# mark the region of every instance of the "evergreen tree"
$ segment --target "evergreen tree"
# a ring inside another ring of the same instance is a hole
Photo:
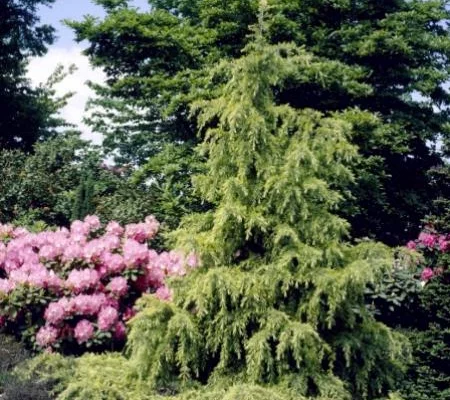
[[[353,169],[356,177],[352,190],[355,199],[348,199],[340,213],[351,221],[353,235],[376,237],[388,243],[401,243],[416,235],[416,230],[435,196],[426,173],[429,169],[442,162],[438,154],[426,144],[435,142],[440,135],[447,135],[447,118],[449,99],[445,84],[449,79],[448,63],[450,44],[447,25],[450,9],[446,0],[405,0],[387,1],[365,0],[327,1],[271,0],[268,36],[271,43],[293,42],[325,60],[340,61],[355,71],[364,70],[364,80],[371,90],[348,94],[337,85],[330,85],[325,89],[317,83],[288,82],[276,95],[278,101],[287,102],[294,108],[310,107],[323,112],[342,110],[355,106],[378,114],[380,119],[354,117],[352,123],[360,125],[351,141],[358,146],[363,156]],[[205,96],[205,71],[223,58],[238,57],[247,40],[248,26],[256,21],[258,0],[150,0],[150,12],[142,12],[127,6],[127,1],[96,0],[106,8],[107,15],[103,21],[88,18],[84,21],[71,23],[79,40],[88,40],[90,44],[86,52],[94,64],[104,68],[109,77],[107,86],[97,87],[99,98],[91,124],[106,135],[106,144],[109,151],[119,151],[123,159],[138,163],[161,149],[163,142],[195,141],[196,123],[188,118],[188,109],[193,99]]]
[[[196,185],[204,198],[217,206],[214,211],[188,216],[175,234],[183,247],[198,250],[206,267],[175,285],[175,306],[147,299],[147,306],[134,323],[130,338],[131,359],[137,363],[137,374],[151,378],[160,389],[177,379],[207,382],[225,397],[236,398],[241,389],[250,398],[270,399],[276,393],[280,399],[302,398],[351,399],[376,398],[383,395],[393,384],[402,356],[401,341],[397,334],[375,321],[364,305],[363,288],[391,263],[389,253],[382,245],[369,243],[351,246],[342,241],[348,231],[348,223],[333,213],[342,200],[341,190],[353,177],[348,165],[357,157],[356,148],[348,142],[352,127],[340,113],[325,115],[310,109],[297,110],[288,105],[275,103],[275,92],[290,80],[317,83],[315,71],[324,71],[324,81],[328,79],[327,71],[339,68],[345,77],[349,72],[345,65],[329,65],[294,45],[269,45],[258,32],[256,39],[247,46],[243,57],[233,62],[226,62],[219,67],[228,79],[219,96],[196,105],[199,123],[205,134],[201,149],[208,157],[206,174],[196,176]],[[237,385],[257,385],[231,388],[231,382]]]
[[[3,0],[0,4],[0,64],[2,70],[0,76],[0,105],[1,109],[0,126],[0,148],[31,150],[34,143],[55,134],[55,128],[61,124],[60,119],[54,116],[61,106],[52,100],[53,90],[44,86],[33,88],[26,76],[29,57],[44,55],[47,50],[46,46],[52,43],[54,38],[54,29],[47,25],[39,25],[39,18],[37,14],[37,8],[41,5],[51,5],[55,0]]]
[[[72,220],[82,220],[85,216],[93,214],[95,211],[95,205],[93,204],[94,190],[94,183],[91,175],[89,173],[88,175],[84,174],[81,179],[79,184],[76,190],[75,197],[72,214]]]

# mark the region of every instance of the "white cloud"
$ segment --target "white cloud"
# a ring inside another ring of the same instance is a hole
[[[69,100],[67,105],[61,112],[62,116],[68,121],[76,125],[83,133],[83,137],[97,143],[101,143],[101,137],[91,132],[89,128],[82,121],[87,100],[94,95],[93,91],[86,85],[86,81],[101,82],[105,81],[105,75],[101,70],[92,68],[87,58],[81,54],[81,48],[76,45],[68,49],[55,47],[51,48],[44,57],[36,58],[32,59],[29,65],[28,72],[28,76],[35,85],[45,82],[59,64],[69,67],[71,64],[75,64],[77,69],[73,74],[68,76],[60,83],[56,86],[57,92],[60,95],[69,92],[77,93]]]

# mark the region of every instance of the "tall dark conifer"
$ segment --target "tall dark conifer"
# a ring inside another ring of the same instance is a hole
[[[26,77],[27,68],[30,57],[44,55],[47,50],[46,46],[52,43],[54,38],[54,29],[47,25],[39,25],[38,7],[44,5],[51,5],[55,0],[2,0],[0,4],[0,107],[1,111],[0,120],[0,149],[22,149],[30,152],[34,143],[56,133],[55,128],[62,122],[54,116],[60,107],[52,100],[53,93],[44,87],[34,88]]]

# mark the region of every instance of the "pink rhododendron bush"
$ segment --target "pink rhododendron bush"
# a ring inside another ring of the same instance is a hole
[[[421,232],[417,239],[408,242],[406,247],[416,251],[423,255],[422,262],[419,263],[420,267],[419,276],[423,286],[432,279],[443,274],[448,272],[448,266],[450,263],[450,235],[446,234],[440,234],[434,230],[430,225],[422,232]]]
[[[169,300],[172,294],[164,282],[168,276],[183,276],[189,269],[197,266],[197,258],[192,254],[186,257],[175,251],[159,253],[148,246],[158,232],[159,224],[151,215],[144,222],[123,227],[114,221],[102,226],[97,216],[88,216],[82,221],[74,221],[69,229],[61,228],[57,230],[32,233],[25,229],[0,224],[0,324],[3,330],[13,334],[24,340],[37,350],[59,351],[65,353],[79,354],[87,350],[116,349],[122,345],[126,336],[126,322],[133,314],[135,301],[144,293],[151,293],[163,300]]]

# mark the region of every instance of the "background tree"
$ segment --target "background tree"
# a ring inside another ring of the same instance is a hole
[[[79,138],[78,132],[67,132],[54,139],[49,140],[34,145],[32,155],[16,150],[0,150],[2,176],[9,179],[3,179],[0,183],[1,202],[0,207],[0,222],[15,222],[19,224],[31,225],[38,220],[51,225],[64,225],[69,221],[72,207],[72,201],[69,193],[77,187],[81,174],[81,166],[83,158],[89,154],[89,146]]]
[[[426,219],[426,223],[430,224],[435,227],[436,230],[440,232],[450,232],[450,165],[447,164],[440,167],[434,168],[429,171],[429,176],[434,193],[436,193],[436,197],[433,202]]]
[[[441,156],[426,144],[436,142],[440,135],[448,135],[446,122],[449,99],[444,83],[449,79],[449,39],[447,25],[449,14],[446,0],[381,2],[369,0],[342,1],[338,2],[320,1],[270,0],[269,39],[273,44],[291,40],[324,60],[341,62],[355,71],[362,71],[371,90],[349,94],[336,85],[328,85],[326,89],[314,82],[309,86],[288,82],[276,95],[277,101],[287,102],[294,108],[310,107],[322,111],[335,111],[355,107],[376,113],[381,119],[365,118],[351,120],[358,126],[352,139],[363,155],[355,169],[357,179],[351,188],[353,199],[349,198],[341,213],[351,221],[353,235],[377,237],[388,243],[399,243],[414,235],[434,196],[426,174],[429,169],[442,163]],[[119,152],[121,159],[138,163],[161,149],[163,142],[195,142],[196,123],[188,117],[188,108],[193,99],[207,97],[212,89],[206,85],[204,70],[222,58],[237,57],[247,41],[248,25],[256,21],[258,0],[233,0],[225,3],[215,0],[150,0],[151,12],[141,12],[127,6],[127,1],[114,2],[97,0],[106,10],[107,14],[103,21],[88,17],[83,22],[70,22],[80,40],[90,41],[86,53],[95,65],[103,67],[108,76],[107,86],[96,88],[100,98],[95,104],[102,107],[90,121],[93,127],[106,135],[107,151]]]
[[[59,104],[52,101],[53,93],[50,88],[43,86],[34,88],[26,77],[27,66],[30,57],[44,55],[47,50],[46,46],[52,43],[54,38],[54,29],[47,25],[39,25],[39,18],[37,14],[37,8],[41,5],[51,5],[55,0],[5,0],[0,3],[0,63],[1,67],[0,82],[0,105],[2,111],[0,121],[0,148],[12,149],[17,148],[29,151],[34,143],[56,133],[55,128],[62,122],[54,115],[59,108]]]
[[[162,230],[166,231],[177,226],[182,215],[195,208],[200,211],[208,206],[190,195],[190,178],[189,171],[196,170],[199,157],[193,155],[191,149],[180,148],[176,159],[173,152],[162,153],[137,172],[133,168],[103,164],[101,150],[80,139],[78,132],[60,133],[56,138],[35,144],[31,154],[18,150],[0,150],[0,168],[2,172],[2,179],[0,183],[0,221],[30,226],[38,222],[56,226],[67,225],[71,220],[82,218],[88,214],[96,214],[104,221],[116,220],[121,223],[131,223],[140,221],[143,215],[155,215],[162,224]],[[177,185],[169,185],[172,180],[176,180]]]
[[[72,214],[72,220],[80,220],[84,219],[87,215],[91,215],[95,213],[94,207],[92,202],[94,194],[94,185],[93,180],[91,174],[82,176],[79,184],[76,190],[75,197]]]

